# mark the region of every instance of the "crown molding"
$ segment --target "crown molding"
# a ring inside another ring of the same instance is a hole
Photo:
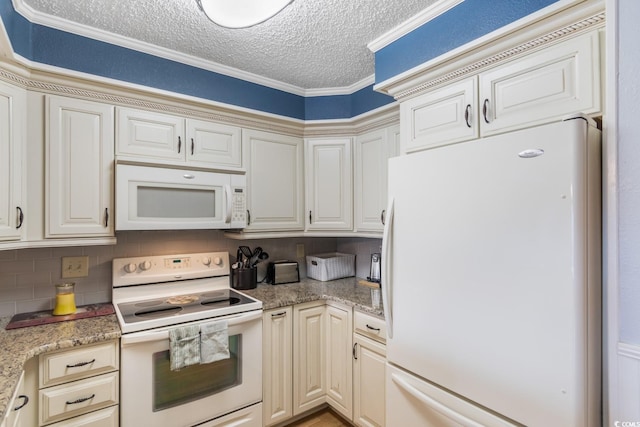
[[[394,102],[354,117],[349,119],[329,120],[322,120],[306,121],[304,127],[304,137],[325,136],[352,136],[357,135],[388,126],[399,123],[400,118],[399,113],[399,104]]]
[[[341,88],[329,88],[307,89],[305,92],[305,97],[331,96],[340,95],[350,95],[375,83],[375,76],[373,74],[349,86]]]
[[[367,48],[374,53],[413,31],[463,2],[465,0],[440,0],[403,23],[399,25],[367,44]]]
[[[606,17],[601,1],[586,1],[584,5],[571,8],[562,13],[550,13],[556,8],[546,10],[496,31],[480,39],[426,62],[399,75],[375,85],[373,89],[390,95],[397,100],[403,100],[441,85],[469,76],[518,56],[544,47],[593,29],[604,27]],[[576,0],[560,2],[556,7],[567,7]]]
[[[323,96],[348,95],[374,83],[372,81],[362,86],[364,81],[368,81],[373,77],[368,77],[361,81],[349,86],[343,87],[312,89],[304,88],[248,72],[194,56],[172,50],[89,26],[39,12],[28,5],[22,0],[12,0],[14,8],[17,12],[32,23],[52,28],[147,54],[224,75],[303,97],[312,96]]]

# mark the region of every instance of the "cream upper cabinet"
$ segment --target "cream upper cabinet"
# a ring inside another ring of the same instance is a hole
[[[326,321],[325,302],[312,302],[294,306],[293,313],[294,318],[293,333],[293,414],[297,415],[326,402],[326,378],[325,374],[326,354],[326,341],[325,337]]]
[[[591,114],[601,112],[600,37],[597,31],[592,31],[499,65],[481,73],[401,102],[402,153],[406,153],[473,139],[546,123],[577,113]]]
[[[351,230],[353,226],[352,167],[352,143],[351,138],[337,137],[339,138],[315,139],[307,139],[305,147],[306,205],[306,230]]]
[[[355,205],[355,227],[357,231],[367,231],[382,232],[384,225],[384,219],[387,200],[387,163],[389,158],[396,156],[399,152],[399,126],[395,125],[390,127],[358,135],[355,140],[355,187],[354,191]]]
[[[163,113],[120,107],[117,110],[117,137],[116,154],[119,158],[145,162],[173,165],[187,164],[191,166],[236,170],[242,168],[241,128],[203,120],[185,118]]]
[[[70,237],[114,236],[113,206],[114,192],[113,186],[114,140],[114,118],[112,106],[94,102],[57,96],[47,96],[47,126],[45,164],[46,169],[45,174],[45,238]]]
[[[572,113],[580,112],[588,114],[601,111],[600,88],[600,45],[598,32],[594,31],[568,40],[480,74],[479,79],[479,93],[482,136],[486,136],[523,127],[545,123]]]
[[[263,425],[268,426],[281,422],[293,416],[292,396],[293,391],[292,372],[292,321],[292,307],[284,307],[263,312],[263,319],[263,414]]]
[[[242,142],[247,169],[247,193],[248,225],[243,231],[269,231],[304,230],[304,159],[303,154],[304,144],[302,138],[254,130],[243,130]]]
[[[441,145],[473,139],[479,136],[479,125],[477,119],[477,78],[473,77],[424,94],[401,103],[400,107],[402,143],[402,151],[408,153],[418,150],[435,147]]]
[[[23,151],[25,132],[26,92],[19,88],[0,82],[0,241],[14,241],[23,239],[25,216],[23,201],[24,175],[24,158]]]
[[[326,328],[327,354],[326,358],[327,366],[326,371],[327,401],[334,409],[338,411],[346,418],[350,420],[353,414],[352,397],[352,363],[350,358],[352,350],[351,345],[353,316],[351,308],[328,302],[326,309],[326,318],[327,324]]]

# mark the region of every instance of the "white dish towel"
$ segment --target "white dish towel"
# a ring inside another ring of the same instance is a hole
[[[228,337],[228,324],[226,320],[221,320],[202,324],[200,328],[201,337],[200,348],[200,364],[211,363],[220,360],[227,359],[230,357]]]
[[[174,328],[169,330],[170,352],[170,368],[172,371],[196,364],[200,363],[200,335],[199,337],[200,327],[197,325],[193,325]]]

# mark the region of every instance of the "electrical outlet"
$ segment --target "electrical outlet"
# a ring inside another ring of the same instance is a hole
[[[297,258],[301,258],[305,256],[305,251],[304,244],[298,244],[296,245],[296,249],[297,253],[296,254]]]
[[[73,278],[88,277],[88,256],[79,256],[77,257],[62,257],[62,278]]]

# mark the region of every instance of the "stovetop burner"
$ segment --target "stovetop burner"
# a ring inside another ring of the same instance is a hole
[[[193,294],[177,295],[164,298],[156,298],[149,300],[138,301],[116,304],[119,310],[125,323],[133,323],[151,319],[165,318],[185,314],[218,310],[218,309],[253,302],[249,298],[230,289],[223,289],[199,294]]]

